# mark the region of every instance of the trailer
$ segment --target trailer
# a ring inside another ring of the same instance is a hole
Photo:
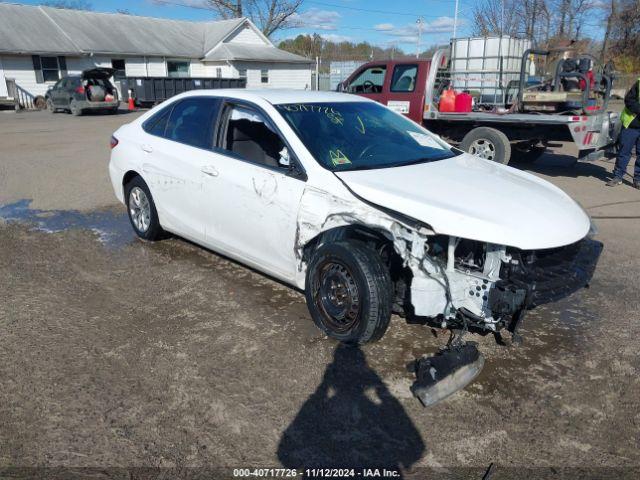
[[[371,98],[405,115],[468,152],[493,161],[506,164],[514,157],[521,161],[534,161],[550,146],[560,142],[572,145],[576,160],[593,160],[612,153],[620,128],[619,114],[606,110],[611,89],[611,76],[606,72],[599,72],[597,77],[578,71],[565,71],[569,60],[560,56],[554,63],[554,71],[551,78],[535,75],[536,59],[553,57],[556,52],[531,49],[529,41],[507,37],[454,39],[448,48],[438,50],[430,60],[410,60],[371,62],[362,66],[339,86],[340,90]],[[474,100],[464,111],[443,111],[441,100],[445,90],[464,92]],[[567,88],[570,79],[579,88]]]

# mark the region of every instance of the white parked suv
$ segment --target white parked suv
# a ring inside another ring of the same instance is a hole
[[[312,319],[327,335],[345,342],[362,343],[378,339],[386,332],[392,312],[421,319],[432,326],[489,333],[507,327],[513,332],[527,309],[568,295],[590,282],[602,245],[590,238],[591,222],[584,210],[560,189],[532,175],[463,153],[403,116],[365,98],[339,93],[299,91],[201,90],[178,95],[117,130],[113,136],[109,170],[116,196],[126,205],[134,231],[145,240],[157,240],[166,230],[237,260],[303,290]]]

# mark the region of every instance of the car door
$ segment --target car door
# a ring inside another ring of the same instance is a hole
[[[63,88],[66,83],[66,78],[58,80],[51,89],[50,96],[53,103],[56,107],[65,107],[68,105],[61,103],[61,92],[64,92]]]
[[[295,274],[295,240],[297,225],[297,212],[305,184],[305,176],[290,147],[265,113],[252,104],[227,102],[223,108],[217,133],[217,145],[215,157],[211,157],[211,172],[204,186],[210,218],[207,230],[207,241],[211,247],[250,264],[282,279],[293,279]]]
[[[213,97],[190,97],[177,102],[163,110],[144,124],[145,135],[139,146],[141,150],[143,176],[149,185],[163,227],[184,237],[200,243],[205,242],[205,226],[207,219],[206,204],[204,194],[204,181],[208,178],[207,171],[212,153],[211,148],[213,144],[213,119],[218,111],[219,100]]]
[[[408,117],[421,124],[424,105],[424,91],[420,86],[426,84],[426,68],[420,68],[419,63],[397,63],[391,65],[390,80],[387,87],[384,88],[383,103],[391,109]]]
[[[379,65],[369,65],[356,72],[348,81],[345,90],[349,93],[357,94],[379,102],[383,103],[383,92],[387,70],[387,67],[384,63]]]

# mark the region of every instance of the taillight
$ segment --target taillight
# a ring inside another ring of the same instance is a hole
[[[84,86],[79,86],[75,88],[75,92],[80,94],[84,94],[85,93],[85,89]]]
[[[119,143],[118,139],[114,136],[112,135],[110,139],[110,147],[111,149],[115,148],[118,144]]]

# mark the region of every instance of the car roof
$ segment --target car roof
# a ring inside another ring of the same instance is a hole
[[[336,92],[285,89],[204,89],[202,90],[193,90],[182,95],[187,96],[203,96],[201,95],[220,96],[254,102],[258,100],[264,100],[274,105],[292,103],[325,103],[348,102],[371,102],[371,100],[360,96]]]

